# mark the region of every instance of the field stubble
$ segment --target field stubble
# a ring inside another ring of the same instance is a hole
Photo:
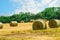
[[[60,30],[59,32],[60,28],[52,28],[50,29],[47,24],[46,22],[47,28],[46,30],[32,30],[32,24],[34,23],[18,23],[18,26],[14,27],[10,27],[9,23],[5,23],[7,24],[2,24],[4,25],[3,29],[0,29],[0,40],[5,40],[3,39],[10,40],[59,40],[60,38]]]

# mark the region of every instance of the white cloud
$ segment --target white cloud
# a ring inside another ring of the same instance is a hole
[[[37,6],[34,0],[27,0],[25,4],[23,4],[22,8],[22,12],[24,10],[25,11],[29,11],[34,13],[38,11],[39,11]]]
[[[42,0],[39,4],[37,1],[36,5],[40,8],[41,8],[50,3],[52,0]]]
[[[60,2],[60,0],[55,0],[49,4],[49,7],[60,7],[59,3],[60,5],[60,3],[57,2]]]
[[[30,12],[34,12],[33,13],[40,11],[39,10],[34,0],[25,0],[24,3],[23,3],[21,8],[20,9],[20,5],[16,8],[19,8],[13,11],[16,13],[21,11],[24,12],[28,12],[26,11]],[[24,1],[19,1],[22,2]]]
[[[19,2],[23,0],[21,0],[9,0],[13,2]]]
[[[50,3],[52,0],[42,0],[42,2],[40,3],[44,4],[42,5]]]
[[[18,3],[18,6],[15,6],[18,8],[14,10],[13,13],[18,13],[22,11],[23,12],[28,12],[26,11],[36,13],[42,10],[41,9],[41,8],[45,8],[46,5],[49,5],[46,7],[58,6],[59,6],[59,3],[55,3],[60,0],[42,0],[41,2],[37,2],[34,0],[9,0],[12,1],[14,3]]]

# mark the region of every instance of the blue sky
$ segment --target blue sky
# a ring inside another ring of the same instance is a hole
[[[60,5],[60,0],[0,0],[0,15],[7,15],[18,14],[20,12],[29,12],[36,13],[41,11],[48,7],[59,7]]]

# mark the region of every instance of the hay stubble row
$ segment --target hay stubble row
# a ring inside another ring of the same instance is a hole
[[[18,23],[18,25],[17,26],[13,26],[11,27],[9,23],[5,23],[4,25],[3,23],[3,29],[23,29],[21,30],[27,29],[25,30],[30,29],[31,29],[32,25],[32,23]]]

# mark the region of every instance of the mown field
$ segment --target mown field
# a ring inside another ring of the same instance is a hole
[[[33,22],[29,22],[27,23],[18,23],[18,26],[14,27],[12,27],[8,24],[10,23],[7,23],[3,24],[3,29],[0,29],[0,40],[60,40],[60,28],[49,28],[46,22],[47,28],[48,29],[42,30],[33,30],[32,27]]]
[[[0,35],[10,34],[13,32],[20,31],[31,30],[32,30],[32,24],[34,23],[18,23],[18,26],[10,26],[10,24],[9,23],[5,23],[4,25],[3,23],[3,27],[4,28],[0,29]],[[3,33],[4,34],[2,34],[2,33]]]

